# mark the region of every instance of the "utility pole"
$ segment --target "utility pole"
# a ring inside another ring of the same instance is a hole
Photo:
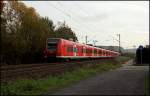
[[[117,34],[117,35],[119,38],[119,53],[121,53],[121,50],[120,45],[121,47],[120,40],[120,34]]]
[[[97,44],[95,43],[99,41],[96,40],[93,40],[94,46]]]
[[[86,40],[86,45],[87,43],[87,34],[85,38]]]
[[[140,52],[140,62],[142,65],[142,59],[143,55],[142,57],[143,46],[141,45],[139,46]]]

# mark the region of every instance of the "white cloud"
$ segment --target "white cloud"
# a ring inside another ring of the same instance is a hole
[[[109,35],[115,36],[113,35],[120,33],[122,38],[121,39],[122,41],[126,41],[131,43],[122,43],[122,46],[128,48],[134,45],[138,46],[140,44],[148,44],[149,36],[149,1],[22,1],[26,4],[30,6],[33,6],[41,16],[47,16],[54,21],[55,25],[59,21],[63,21],[65,20],[68,25],[72,28],[77,35],[79,39],[80,43],[85,41],[85,35],[88,35],[89,39],[95,39],[98,41],[97,44],[104,45],[115,45],[119,44],[115,41],[111,40]]]

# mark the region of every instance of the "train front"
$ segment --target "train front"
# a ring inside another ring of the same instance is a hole
[[[56,58],[57,54],[58,44],[60,39],[58,38],[48,38],[46,42],[46,49],[44,51],[44,58],[47,59],[51,59]]]

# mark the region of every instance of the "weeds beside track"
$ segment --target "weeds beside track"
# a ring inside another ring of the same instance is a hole
[[[66,62],[50,63],[34,64],[29,64],[13,65],[1,66],[1,82],[13,81],[14,80],[18,78],[35,78],[44,77],[48,75],[56,75],[61,74],[67,71],[71,71],[76,68],[79,67],[86,66],[90,66],[95,63],[105,61],[103,60],[90,60],[86,61],[79,62],[79,61]]]
[[[28,78],[23,78],[24,76],[19,75],[20,79],[19,77],[18,79],[13,77],[14,78],[14,82],[1,83],[1,95],[39,95],[44,93],[48,91],[53,91],[56,89],[61,88],[68,85],[78,81],[80,80],[96,74],[105,71],[119,67],[121,63],[128,60],[130,58],[125,58],[122,62],[115,60],[117,59],[107,60],[93,60],[82,62],[68,62],[62,65],[61,64],[56,66],[65,66],[61,68],[61,67],[54,69],[55,64],[49,65],[44,65],[46,66],[52,67],[54,74],[52,73],[50,73],[49,68],[47,69],[42,69],[47,67],[43,67],[42,65],[41,69],[43,72],[44,73],[39,73],[35,71],[36,74],[32,74],[33,72],[31,74]],[[43,76],[42,78],[38,78],[35,76],[40,76],[38,75]],[[56,69],[59,71],[57,75]],[[7,81],[12,81],[12,78],[9,80]],[[59,70],[59,68],[61,69],[63,70]],[[5,68],[4,68],[5,70],[7,69]],[[28,75],[30,75],[29,74],[25,74]],[[54,76],[51,75],[53,74]],[[26,65],[28,66],[30,65]],[[20,66],[19,68],[21,68]],[[29,67],[25,67],[27,68]],[[4,78],[3,79],[4,81]]]
[[[56,75],[61,74],[65,72],[71,71],[80,67],[82,67],[87,66],[85,67],[96,66],[94,65],[98,63],[100,64],[104,62],[109,61],[108,59],[91,59],[93,60],[79,61],[75,61],[63,62],[49,63],[33,64],[27,64],[13,65],[9,65],[1,66],[1,82],[2,82],[12,81],[19,78],[41,78],[45,77],[49,75]],[[109,59],[114,63],[119,63],[121,61],[128,59],[124,57],[122,60],[118,61],[119,60],[118,58],[114,59]]]

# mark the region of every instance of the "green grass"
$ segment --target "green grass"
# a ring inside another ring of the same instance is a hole
[[[145,85],[145,91],[147,96],[149,96],[150,95],[149,92],[149,73],[145,78],[144,85],[145,83],[144,87]]]
[[[116,58],[116,61],[122,64],[123,63],[124,63],[132,58],[130,57],[122,56],[118,56],[120,57]]]
[[[117,61],[118,63],[118,64],[115,62],[111,62],[114,60],[107,60],[100,63],[102,64],[98,64],[90,68],[88,67],[80,68],[75,70],[71,72],[67,72],[61,75],[57,76],[50,76],[46,78],[34,80],[35,79],[19,79],[14,82],[10,82],[6,84],[1,84],[1,95],[37,95],[44,94],[44,93],[49,91],[53,92],[56,89],[58,89],[68,85],[74,83],[78,81],[89,77],[105,71],[112,69],[114,69],[121,66],[119,62],[126,60],[128,59],[126,58],[121,59],[123,60],[118,59],[116,59],[121,61]]]

